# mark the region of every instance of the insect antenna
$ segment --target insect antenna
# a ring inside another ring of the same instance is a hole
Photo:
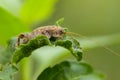
[[[97,44],[110,52],[116,55],[116,56],[120,56],[120,54],[119,54],[106,46],[102,45],[97,41],[93,39],[89,39],[91,41]],[[67,35],[72,36],[73,35],[78,37],[82,37],[86,39],[87,39],[89,38],[86,36],[82,35],[72,32],[66,32]]]

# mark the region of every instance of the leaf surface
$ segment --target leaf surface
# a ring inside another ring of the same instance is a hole
[[[58,0],[26,0],[25,3],[22,8],[21,13],[21,17],[24,22],[28,24],[34,23],[40,21],[42,21],[48,18],[51,14],[52,13],[53,13],[54,8],[57,1]]]
[[[6,11],[2,8],[0,6],[0,44],[5,45],[7,40],[9,40],[12,36],[16,36],[22,32],[29,31],[29,28],[24,25],[20,20]]]

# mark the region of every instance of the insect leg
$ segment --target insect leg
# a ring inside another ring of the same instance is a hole
[[[18,37],[17,46],[21,45],[20,44],[20,38],[21,40],[24,36],[24,34],[20,34]]]

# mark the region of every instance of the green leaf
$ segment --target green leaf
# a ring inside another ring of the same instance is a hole
[[[57,40],[55,43],[56,46],[60,46],[65,48],[71,51],[72,53],[72,42],[68,40]]]
[[[80,47],[80,45],[78,41],[74,39],[75,40],[71,39],[72,40],[68,39],[70,40],[57,40],[55,43],[56,46],[60,46],[65,48],[71,51],[71,52],[75,58],[79,61],[82,59],[82,51]]]
[[[86,75],[80,76],[77,78],[73,80],[77,80],[77,79],[80,80],[106,80],[105,76],[103,74],[94,72],[94,73]],[[78,79],[78,78],[79,78],[80,79]]]
[[[71,37],[71,38],[73,45],[73,54],[76,58],[79,62],[82,58],[82,49],[79,42],[75,39]]]
[[[93,70],[91,66],[86,63],[81,62],[83,63],[74,62],[76,61],[72,62],[68,61],[70,62],[66,61],[64,62],[63,62],[59,64],[58,64],[51,68],[51,67],[48,68],[44,70],[40,76],[39,76],[37,80],[83,80],[81,79],[74,79],[76,78],[83,75],[88,75],[93,73]],[[93,78],[94,80],[94,77]]]
[[[15,50],[15,47],[17,40],[16,36],[15,38],[12,38],[12,39],[8,41],[8,45],[7,48],[0,48],[0,64],[4,64],[3,65],[11,61],[11,59]]]
[[[12,49],[7,48],[5,50],[4,48],[1,52],[0,50],[0,64],[4,64],[3,65],[9,62],[10,62],[10,61],[12,57],[13,51],[10,50]]]
[[[0,44],[5,45],[6,41],[8,40],[13,36],[15,36],[21,33],[22,32],[30,30],[27,28],[29,27],[24,26],[24,24],[22,24],[22,22],[17,18],[13,16],[6,11],[0,7]]]
[[[70,64],[67,62],[63,62],[60,64],[56,65],[52,68],[50,67],[44,70],[40,76],[39,76],[37,80],[68,80],[65,75],[64,69],[66,69],[64,68],[69,69],[70,68]],[[66,70],[66,71],[67,71],[68,70]]]
[[[54,47],[55,46],[45,46],[40,48],[39,48],[32,52],[31,56],[28,57],[23,59],[20,63],[28,64],[29,65],[28,66],[32,67],[32,68],[28,70],[28,67],[27,67],[23,65],[23,67],[22,67],[25,72],[23,73],[23,77],[24,79],[22,80],[36,80],[38,76],[42,73],[42,71],[50,66],[53,66],[59,63],[60,63],[60,62],[65,60],[71,56],[72,56],[69,50],[66,49],[62,47],[58,46]],[[32,72],[31,69],[32,69],[34,68],[34,69]],[[27,76],[29,77],[27,79],[26,76]],[[31,76],[28,75],[33,75]],[[29,64],[27,63],[31,63]],[[33,74],[30,74],[31,73]]]
[[[51,45],[50,41],[49,40],[46,36],[39,36],[34,39],[31,39],[27,44],[23,44],[18,47],[15,52],[13,56],[12,62],[14,63],[18,63],[22,58],[30,56],[32,51],[38,48],[42,47],[46,45]]]
[[[1,72],[0,70],[0,80],[13,80],[13,75],[17,70],[18,69],[14,66],[10,64],[6,64],[2,70]]]
[[[51,14],[52,13],[53,13],[54,8],[57,1],[58,0],[26,0],[24,5],[23,6],[21,13],[21,17],[24,22],[28,24],[30,24],[40,21],[42,21],[48,18]]]
[[[23,65],[22,69],[23,67],[25,71],[23,75],[24,79],[22,80],[36,80],[37,77],[38,79],[39,80],[81,80],[85,79],[84,80],[89,77],[90,79],[91,80],[104,80],[104,76],[102,74],[98,74],[94,73],[94,72],[91,66],[90,65],[83,62],[69,61],[71,62],[63,62],[62,61],[66,60],[71,54],[67,50],[63,48],[58,46],[56,47],[49,46],[45,46],[43,47],[38,49],[33,52],[31,56],[22,60],[21,63],[28,64],[29,62],[29,65]],[[27,61],[27,62],[24,61],[28,60]],[[27,68],[30,67],[32,68]],[[33,69],[32,71],[30,70]],[[28,78],[25,77],[27,76]],[[61,64],[60,61],[61,62],[62,62]],[[60,64],[58,64],[59,62]],[[39,75],[39,79],[38,77]],[[30,76],[31,75],[33,76]]]
[[[19,13],[22,5],[22,1],[18,0],[0,0],[0,7],[1,7],[7,11],[8,12],[17,17],[19,17]]]
[[[70,63],[71,67],[70,67],[72,71],[71,71],[73,76],[86,75],[91,74],[93,72],[93,68],[88,64],[84,62],[80,62],[72,61]]]
[[[59,18],[61,19],[57,20],[55,24],[57,25],[55,26],[61,26],[64,21],[64,18]]]

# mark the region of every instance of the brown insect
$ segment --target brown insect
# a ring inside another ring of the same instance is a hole
[[[62,35],[65,34],[65,30],[61,27],[60,26],[56,26],[52,25],[54,26],[46,26],[40,27],[34,30],[30,33],[21,34],[18,36],[18,40],[17,45],[19,46],[21,42],[20,43],[21,39],[23,40],[22,43],[26,43],[31,39],[36,37],[37,36],[41,35],[45,35],[50,39],[52,37],[58,38],[62,38]]]

